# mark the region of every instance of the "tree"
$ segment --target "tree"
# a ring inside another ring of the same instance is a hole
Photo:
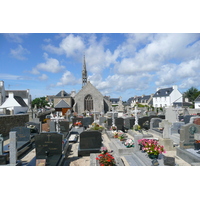
[[[184,95],[183,93],[184,97],[188,98],[189,101],[194,103],[194,101],[198,96],[200,94],[200,90],[199,92],[198,89],[194,87],[192,87],[189,89],[185,92],[184,91]]]
[[[50,106],[48,102],[49,101],[46,101],[45,97],[42,97],[34,99],[31,103],[33,109],[34,108],[36,104],[37,109],[40,108],[44,108],[46,106]]]

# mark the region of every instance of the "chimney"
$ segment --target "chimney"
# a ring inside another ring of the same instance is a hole
[[[177,85],[173,85],[173,89],[176,90],[178,89]]]
[[[9,93],[9,98],[14,98],[14,96],[13,92],[9,92],[8,95]]]

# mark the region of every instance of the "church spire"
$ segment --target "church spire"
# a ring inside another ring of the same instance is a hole
[[[87,72],[86,68],[85,55],[84,56],[83,64],[82,75],[82,88],[87,82]]]

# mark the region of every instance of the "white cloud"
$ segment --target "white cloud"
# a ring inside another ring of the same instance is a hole
[[[15,58],[20,60],[24,60],[27,59],[24,55],[31,53],[26,49],[21,46],[23,45],[17,45],[19,46],[15,49],[11,49],[10,52],[10,54]]]
[[[48,79],[48,76],[46,74],[42,74],[39,78],[38,76],[39,80],[40,80],[44,81]]]
[[[51,42],[51,39],[50,38],[46,38],[45,37],[44,42],[48,42],[47,43]]]
[[[74,85],[78,83],[79,83],[81,82],[76,80],[76,79],[70,71],[65,71],[65,72],[60,80],[61,81],[57,83],[57,86],[68,85]]]
[[[64,68],[65,70],[65,66],[61,65],[60,64],[58,60],[53,58],[49,58],[47,53],[43,53],[45,54],[43,55],[46,61],[45,63],[41,63],[36,66],[37,67],[33,69],[32,72],[35,72],[33,71],[38,72],[36,71],[41,70],[53,73],[57,73],[63,70]]]
[[[24,33],[8,33],[4,35],[6,36],[4,37],[6,37],[8,41],[18,43],[22,43],[23,41],[22,37],[28,34]]]
[[[22,79],[22,77],[17,75],[7,74],[0,74],[0,79],[4,79],[13,80],[17,80]]]

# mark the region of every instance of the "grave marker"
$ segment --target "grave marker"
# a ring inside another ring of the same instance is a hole
[[[83,131],[80,135],[80,142],[78,152],[78,156],[87,156],[91,154],[89,153],[99,153],[102,145],[102,141],[101,134],[99,131]]]
[[[60,131],[63,135],[64,133],[64,138],[68,137],[69,133],[69,122],[67,121],[61,121],[59,122],[60,126]]]
[[[199,125],[188,123],[190,124],[187,124],[181,127],[180,132],[180,148],[185,149],[194,148],[194,134],[196,133],[200,133],[200,126],[197,126]]]
[[[115,121],[115,125],[116,125],[118,130],[120,130],[124,131],[124,119],[122,118],[116,118]]]

